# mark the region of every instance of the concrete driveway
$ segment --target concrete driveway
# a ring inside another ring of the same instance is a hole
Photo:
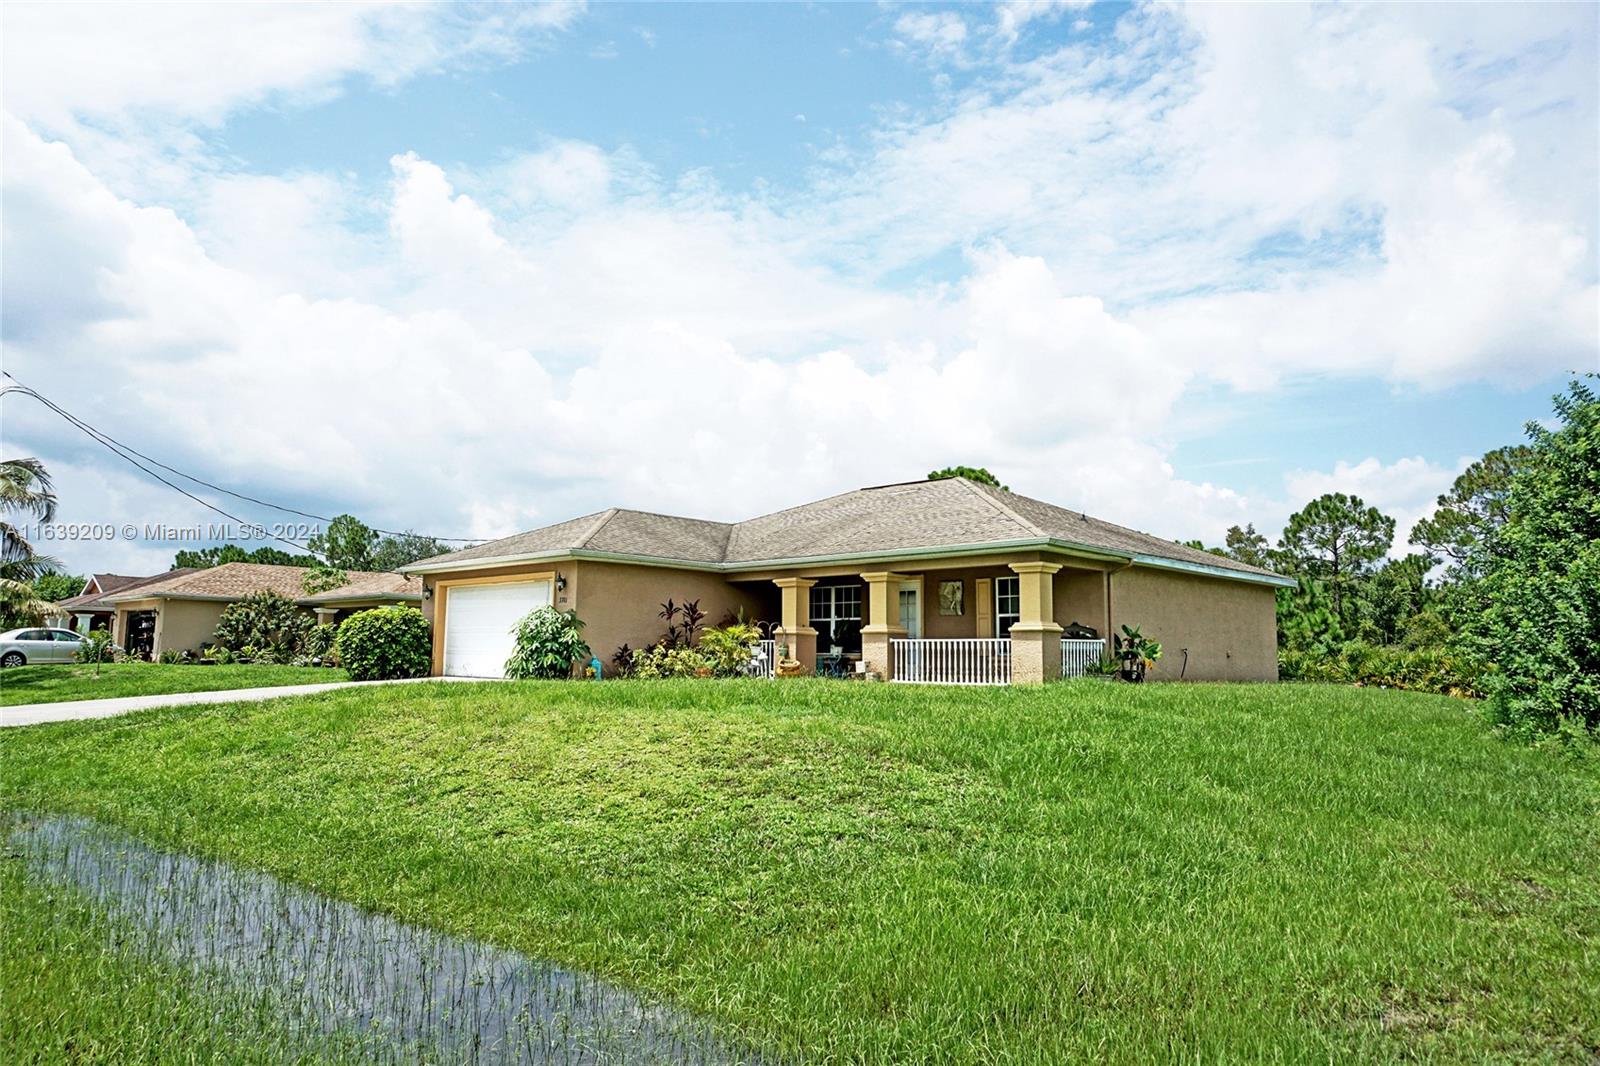
[[[0,728],[111,717],[142,710],[163,707],[256,701],[291,696],[311,694],[347,688],[437,682],[480,681],[485,679],[447,677],[431,677],[389,681],[339,682],[228,690],[119,697],[0,707]]]

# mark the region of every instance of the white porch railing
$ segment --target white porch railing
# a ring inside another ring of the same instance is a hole
[[[1011,682],[1011,641],[1005,638],[963,638],[959,639],[891,639],[892,681],[910,683],[982,685],[1005,685]]]
[[[1062,659],[1061,677],[1081,677],[1086,675],[1092,667],[1096,666],[1104,656],[1105,642],[1100,639],[1062,638],[1060,642]]]
[[[752,656],[749,668],[750,676],[770,679],[775,677],[775,671],[777,654],[776,649],[776,639],[759,640],[752,648]]]

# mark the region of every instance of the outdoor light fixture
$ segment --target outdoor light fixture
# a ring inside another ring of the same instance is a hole
[[[558,592],[565,592],[567,585],[566,577],[558,572],[556,576],[555,586]]]

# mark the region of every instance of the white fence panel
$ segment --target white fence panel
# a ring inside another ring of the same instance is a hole
[[[1105,644],[1103,640],[1095,639],[1061,638],[1062,665],[1061,672],[1062,677],[1081,677],[1086,675],[1092,667],[1099,663],[1104,656]]]
[[[776,640],[770,639],[757,641],[752,648],[752,656],[749,668],[750,676],[770,679],[776,677],[775,672],[777,655],[776,648]]]
[[[904,683],[983,685],[1005,685],[1011,682],[1011,642],[1005,638],[945,638],[941,639],[897,639],[891,641],[892,681]]]

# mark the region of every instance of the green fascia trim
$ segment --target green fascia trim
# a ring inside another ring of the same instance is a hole
[[[1134,564],[1229,579],[1278,587],[1296,587],[1295,580],[1278,575],[1252,573],[1178,560],[1167,559],[1156,556],[1136,555],[1131,558]]]
[[[565,559],[599,561],[727,574],[805,566],[818,566],[849,562],[893,561],[918,558],[939,558],[991,554],[997,551],[1028,549],[1063,551],[1082,558],[1137,564],[1259,584],[1293,587],[1294,581],[1274,575],[1255,574],[1152,556],[1119,554],[1067,541],[1047,537],[1011,541],[787,558],[734,563],[707,562],[581,549],[567,549],[513,556],[487,557],[455,564],[437,564],[402,568],[401,573],[448,573],[525,563],[560,561]]]

